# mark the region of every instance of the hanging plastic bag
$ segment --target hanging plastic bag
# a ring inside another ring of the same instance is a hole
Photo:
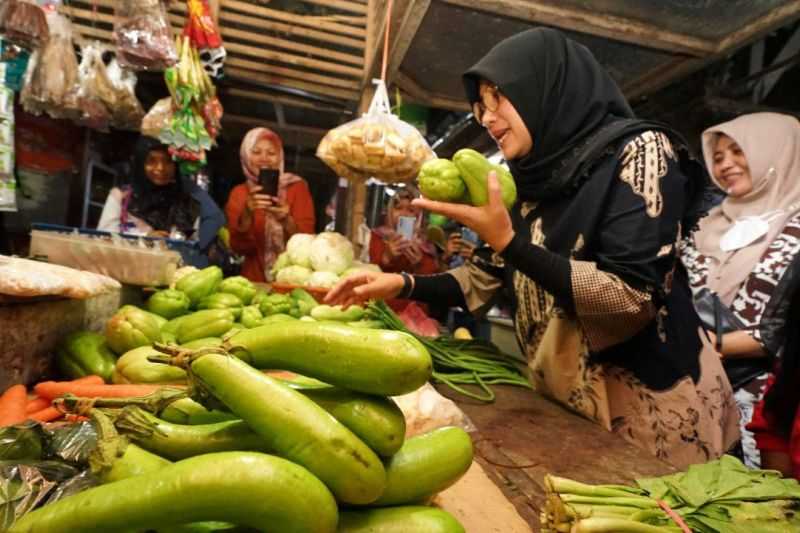
[[[121,68],[117,60],[113,58],[106,68],[107,76],[116,93],[115,104],[112,110],[112,125],[117,128],[126,130],[139,131],[144,117],[144,111],[135,93],[137,78],[133,71]]]
[[[227,54],[218,30],[211,15],[211,11],[207,0],[187,0],[188,16],[182,35],[189,38],[192,45],[198,50],[203,67],[210,77],[219,79],[223,76],[224,61]]]
[[[373,177],[385,182],[405,182],[413,180],[424,162],[436,156],[420,132],[391,113],[386,87],[383,81],[376,79],[376,91],[368,111],[364,116],[329,131],[318,146],[317,155],[341,177],[353,180],[362,180]]]
[[[118,4],[115,8],[114,41],[117,46],[117,58],[122,66],[136,70],[162,71],[176,63],[178,58],[172,35],[172,30],[168,20],[165,5],[159,0],[118,0]]]
[[[34,0],[3,0],[0,4],[0,34],[7,40],[29,50],[37,49],[49,39],[49,31],[44,11]]]
[[[147,113],[142,120],[140,132],[144,135],[158,139],[162,131],[170,125],[173,115],[173,101],[171,97],[165,97],[155,103]]]
[[[107,131],[112,119],[111,109],[115,106],[116,93],[108,79],[102,57],[104,47],[100,42],[92,41],[86,43],[81,50],[81,62],[79,66],[79,77],[80,85],[78,93],[78,98],[82,113],[78,123],[84,126],[101,131]]]
[[[48,11],[46,18],[50,34],[49,40],[38,50],[34,53],[35,58],[31,59],[21,95],[21,102],[26,111],[35,114],[45,112],[53,118],[65,118],[74,119],[79,117],[81,112],[78,102],[78,66],[73,47],[72,28],[69,20],[54,11]]]

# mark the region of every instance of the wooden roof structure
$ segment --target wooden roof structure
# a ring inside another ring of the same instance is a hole
[[[390,31],[387,74],[391,94],[396,86],[408,100],[443,110],[467,112],[460,74],[502,39],[532,26],[558,27],[590,48],[631,100],[641,98],[735,52],[777,28],[800,18],[800,0],[539,0],[394,0]],[[388,0],[210,0],[228,53],[225,81],[219,85],[227,128],[244,128],[259,124],[274,128],[283,136],[287,146],[303,148],[313,160],[313,150],[326,131],[364,111],[371,97],[371,80],[380,75]],[[83,37],[110,41],[114,18],[112,9],[118,0],[69,0],[66,10]],[[169,6],[169,20],[177,31],[184,26],[187,5],[181,0],[173,0]]]

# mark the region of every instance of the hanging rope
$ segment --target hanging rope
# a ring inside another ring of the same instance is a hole
[[[387,5],[386,20],[386,24],[384,38],[383,56],[382,61],[381,79],[385,84],[389,57],[388,58],[389,50],[390,33],[393,5],[393,0],[388,0]]]

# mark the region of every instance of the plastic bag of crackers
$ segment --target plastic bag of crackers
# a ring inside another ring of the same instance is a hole
[[[342,125],[328,132],[319,144],[316,155],[321,159],[340,176],[352,180],[364,180],[373,177],[385,182],[407,182],[415,179],[422,164],[436,155],[418,130],[391,113],[386,87],[383,81],[376,80],[376,92],[367,113],[360,118]]]

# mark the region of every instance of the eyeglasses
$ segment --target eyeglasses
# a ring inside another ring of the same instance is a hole
[[[480,99],[472,104],[472,109],[475,120],[481,125],[483,125],[482,118],[486,110],[493,112],[496,112],[499,106],[501,93],[496,85],[490,85],[480,92]]]

